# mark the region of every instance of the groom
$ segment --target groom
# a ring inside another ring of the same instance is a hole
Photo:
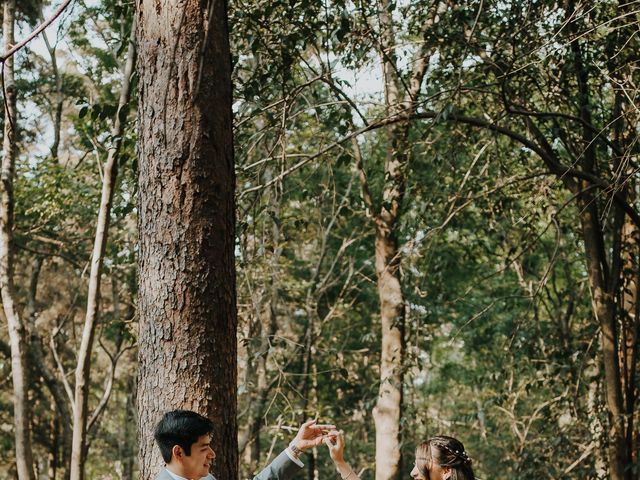
[[[155,480],[216,480],[208,471],[216,456],[209,442],[213,431],[213,423],[205,417],[195,412],[186,410],[175,410],[165,414],[156,427],[154,436],[166,465]],[[336,428],[332,425],[316,425],[314,421],[308,421],[301,426],[296,436],[289,446],[252,480],[287,480],[304,466],[298,457],[304,450],[322,444],[329,431]]]

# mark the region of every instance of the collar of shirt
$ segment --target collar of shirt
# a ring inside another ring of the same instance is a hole
[[[171,477],[176,480],[189,480],[185,478],[176,474],[167,468],[165,467],[166,470]],[[201,478],[200,480],[206,480],[210,478],[210,476],[208,475],[206,476]]]
[[[171,477],[176,480],[187,480],[187,479],[178,475],[174,473],[168,468],[166,468],[166,470]]]

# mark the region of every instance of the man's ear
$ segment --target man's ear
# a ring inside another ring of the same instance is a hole
[[[174,458],[178,460],[182,460],[182,459],[185,455],[185,453],[182,447],[178,445],[174,445],[172,449],[172,458]]]

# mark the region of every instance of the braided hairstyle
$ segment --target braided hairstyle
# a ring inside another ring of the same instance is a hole
[[[416,464],[418,469],[426,479],[430,479],[429,470],[432,461],[443,467],[449,467],[451,470],[451,475],[448,480],[475,480],[475,476],[472,467],[472,462],[464,448],[463,444],[455,438],[447,436],[435,436],[416,446]]]

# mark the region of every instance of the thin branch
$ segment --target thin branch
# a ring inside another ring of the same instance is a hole
[[[113,387],[117,365],[120,358],[124,353],[138,346],[135,342],[127,346],[120,350],[114,355],[111,354],[104,345],[100,341],[100,344],[110,360],[110,367],[105,386],[101,399],[96,407],[87,423],[87,431],[92,431],[97,424],[97,421],[107,406]]]
[[[72,409],[75,409],[75,402],[72,388],[68,380],[66,371],[58,354],[57,349],[55,343],[55,338],[59,332],[61,325],[56,328],[50,339],[50,346],[59,371],[64,388],[69,400]]]
[[[428,111],[408,115],[404,113],[387,117],[355,131],[339,139],[315,153],[310,155],[292,166],[265,184],[249,188],[240,193],[240,199],[248,193],[266,188],[279,181],[286,176],[298,170],[311,161],[329,152],[333,149],[354,138],[365,133],[393,124],[415,120],[450,121],[469,125],[496,132],[511,138],[538,155],[553,174],[561,178],[568,176],[588,181],[606,193],[609,193],[631,219],[636,226],[640,227],[640,215],[626,200],[622,194],[612,185],[593,174],[576,169],[562,164],[548,150],[521,134],[491,121],[476,117],[472,117],[450,113],[445,117],[439,112]]]
[[[69,5],[73,0],[65,0],[58,8],[50,18],[46,20],[35,30],[26,38],[8,51],[0,56],[0,62],[4,63],[7,59],[13,55],[18,51],[23,48],[39,34],[49,26],[52,22],[56,20]]]

